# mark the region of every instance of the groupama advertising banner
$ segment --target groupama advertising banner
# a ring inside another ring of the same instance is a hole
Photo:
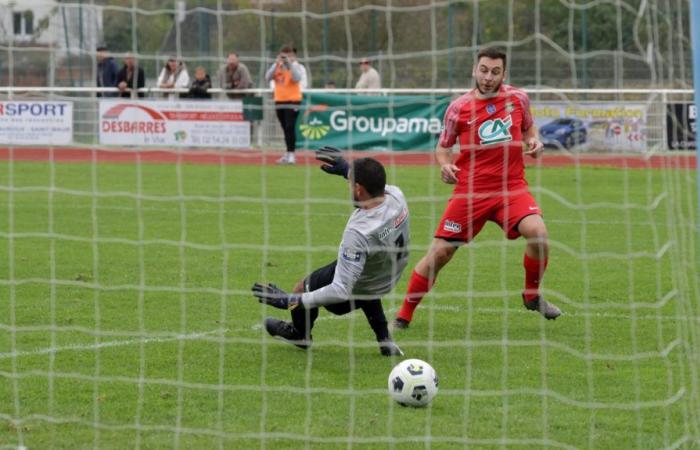
[[[434,150],[441,130],[443,117],[451,99],[449,96],[420,96],[408,95],[370,96],[366,95],[309,93],[305,95],[297,125],[297,142],[300,148],[317,149],[324,146],[334,146],[343,149],[370,150]]]

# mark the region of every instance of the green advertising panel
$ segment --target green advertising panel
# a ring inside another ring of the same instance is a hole
[[[297,125],[297,142],[301,148],[316,149],[325,146],[333,146],[343,149],[366,150],[434,150],[441,130],[443,117],[451,98],[447,96],[415,96],[411,95],[375,96],[348,94],[333,94],[311,93],[305,95]]]

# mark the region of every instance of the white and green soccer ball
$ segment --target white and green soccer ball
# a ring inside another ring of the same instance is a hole
[[[389,392],[393,399],[403,406],[410,406],[419,407],[427,405],[434,398],[438,391],[438,378],[436,373],[432,366],[426,362],[418,359],[408,359],[401,362],[394,367],[391,372],[388,379],[388,386]]]

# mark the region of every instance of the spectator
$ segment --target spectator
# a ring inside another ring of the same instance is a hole
[[[117,86],[117,77],[118,67],[113,57],[108,55],[108,50],[106,46],[101,46],[96,48],[97,70],[97,80],[96,78],[97,87],[112,88]],[[98,92],[96,97],[113,97],[117,96],[117,92]]]
[[[309,86],[308,76],[308,72],[305,66],[298,61],[297,54],[297,49],[292,47],[292,53],[291,57],[292,61],[297,63],[299,68],[301,72],[300,86],[302,91],[306,90]]]
[[[124,65],[117,74],[117,86],[120,91],[120,96],[124,98],[128,98],[132,97],[132,93],[138,89],[145,87],[145,76],[143,68],[137,66],[134,56],[130,53],[125,56]],[[137,97],[143,98],[145,93],[139,92]]]
[[[293,60],[293,51],[291,46],[283,46],[275,61],[266,72],[266,81],[274,85],[273,94],[277,116],[284,133],[286,148],[286,153],[276,162],[280,164],[295,164],[296,134],[295,128],[302,97],[300,81],[302,76],[299,63]]]
[[[238,54],[232,51],[228,56],[226,65],[219,70],[219,84],[221,89],[229,90],[234,89],[250,89],[254,87],[254,85],[249,71],[246,65],[239,61]],[[237,93],[227,93],[228,98],[235,99],[244,97],[247,94]]]
[[[167,89],[188,88],[189,86],[190,78],[185,65],[183,62],[178,62],[175,58],[171,57],[167,61],[165,66],[161,72],[157,82],[159,88]],[[174,100],[178,98],[178,93],[168,93],[164,95],[169,99]],[[187,94],[182,95],[186,96]]]
[[[209,76],[203,67],[200,66],[195,69],[194,78],[190,86],[189,94],[190,98],[201,99],[211,99],[212,95],[207,90],[212,87],[211,80]]]
[[[334,81],[332,80],[328,80],[325,84],[325,89],[336,89],[336,85]]]
[[[379,73],[371,66],[369,60],[365,58],[363,58],[360,63],[360,66],[362,73],[354,89],[381,89],[381,82]]]

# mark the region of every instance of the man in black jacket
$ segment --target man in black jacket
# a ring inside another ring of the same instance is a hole
[[[96,48],[97,70],[96,79],[97,87],[110,87],[112,88],[117,86],[117,76],[118,68],[114,58],[108,55],[108,50],[106,46],[101,46]],[[113,97],[117,96],[117,92],[98,92],[96,97]]]
[[[132,91],[145,87],[145,76],[143,68],[137,66],[134,56],[131,54],[127,54],[125,58],[125,63],[117,75],[117,86],[120,91],[120,97],[127,98],[132,97]],[[143,98],[145,93],[139,92],[137,97]]]

